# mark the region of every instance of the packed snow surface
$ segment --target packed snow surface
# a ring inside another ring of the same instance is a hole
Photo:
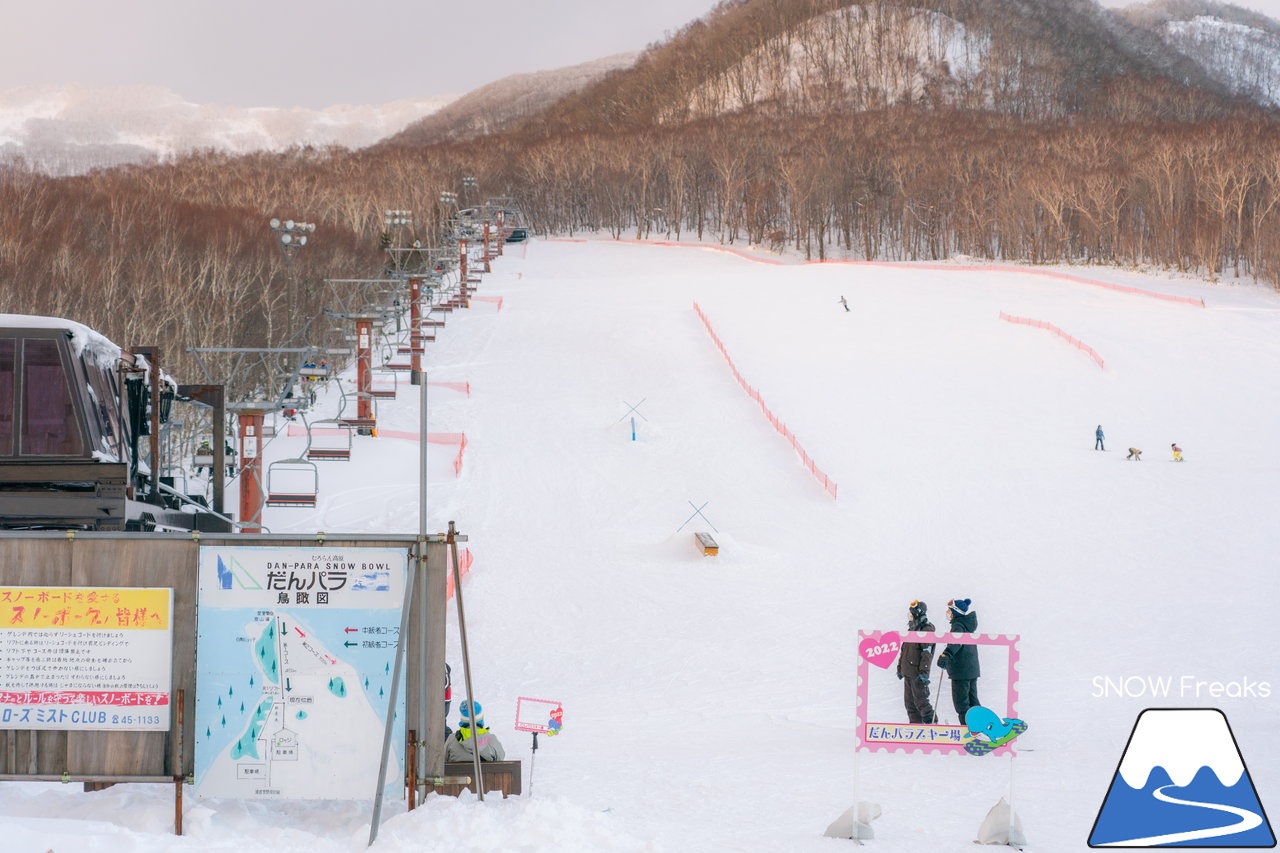
[[[1205,302],[1204,308],[1017,271],[890,265],[767,264],[697,248],[540,241],[509,247],[482,284],[471,309],[454,312],[427,353],[431,382],[469,383],[469,391],[429,385],[429,431],[467,434],[461,474],[454,476],[455,445],[429,444],[428,528],[456,522],[475,560],[464,590],[475,694],[511,756],[524,761],[525,795],[503,801],[433,798],[413,813],[389,803],[374,851],[835,851],[850,845],[821,834],[857,798],[881,805],[874,848],[889,853],[968,852],[985,813],[1011,790],[1009,758],[862,753],[854,763],[857,630],[906,628],[908,602],[922,598],[941,631],[948,598],[972,598],[982,633],[1021,635],[1018,714],[1030,727],[1016,742],[1012,797],[1033,851],[1082,851],[1138,713],[1145,707],[1221,707],[1264,804],[1280,795],[1280,667],[1269,630],[1275,618],[1280,414],[1280,299],[1271,290],[1088,267],[1073,274]],[[185,837],[171,836],[172,788],[134,784],[86,794],[73,785],[0,783],[0,823],[6,853],[149,853],[220,850],[248,853],[354,853],[365,848],[371,805],[187,800]],[[323,463],[317,509],[267,508],[271,531],[415,532],[418,518],[418,443],[392,434],[418,431],[419,393],[402,380],[398,399],[378,401],[379,438],[356,438],[353,463]],[[840,490],[833,500],[738,383],[692,307],[698,302],[742,375]],[[529,736],[512,730],[517,696],[563,701],[565,729],[531,756]],[[872,668],[869,687],[875,714],[905,722],[893,672]],[[1105,367],[1048,330],[1000,321],[999,313],[1049,322],[1098,351]],[[449,617],[455,703],[466,696],[455,615]],[[1000,707],[1005,687],[990,674],[978,683],[983,703]],[[297,456],[303,439],[276,438],[267,459]],[[933,671],[942,717],[955,721],[948,685]],[[706,558],[695,546],[694,531],[712,532],[720,555]],[[339,396],[328,390],[315,417],[331,416]],[[1106,452],[1093,450],[1096,425],[1106,432]]]

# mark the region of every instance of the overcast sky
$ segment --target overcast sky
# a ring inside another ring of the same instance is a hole
[[[197,103],[228,103],[243,106],[301,106],[317,108],[344,103],[377,104],[404,98],[461,93],[510,74],[562,67],[621,52],[639,50],[711,10],[715,0],[383,0],[65,0],[49,5],[22,0],[0,0],[0,91],[27,85],[55,84],[158,85]],[[1240,0],[1237,4],[1280,19],[1280,0]],[[1105,6],[1125,6],[1128,0],[1105,0]]]

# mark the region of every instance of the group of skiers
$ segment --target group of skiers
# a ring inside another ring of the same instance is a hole
[[[934,643],[902,642],[896,672],[904,687],[904,702],[910,723],[938,723],[937,715],[929,697],[930,675],[935,649]],[[980,672],[977,645],[950,643],[937,658],[937,665],[950,676],[953,703],[962,725],[970,708],[980,705],[976,685]],[[951,633],[974,633],[977,627],[977,615],[970,599],[953,599],[948,602],[947,613]],[[928,618],[925,601],[917,600],[910,603],[908,627],[909,631],[934,632],[935,628]]]
[[[226,466],[227,476],[232,478],[235,474],[235,464],[236,450],[228,440],[224,446],[224,459]],[[209,440],[202,440],[195,451],[195,457],[212,457],[214,451]],[[195,465],[194,474],[212,473],[212,466]]]
[[[1105,436],[1101,425],[1097,425],[1095,432],[1095,450],[1100,450],[1105,451],[1105,446],[1104,442]],[[1126,460],[1131,460],[1142,461],[1142,451],[1134,447],[1129,447]],[[1173,461],[1179,462],[1183,461],[1182,450],[1176,442],[1171,444],[1171,448]]]

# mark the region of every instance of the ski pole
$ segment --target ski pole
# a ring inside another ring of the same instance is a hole
[[[946,670],[942,668],[942,676],[938,680],[938,686],[933,707],[935,720],[941,721],[940,705],[939,705],[943,679],[947,674]]]

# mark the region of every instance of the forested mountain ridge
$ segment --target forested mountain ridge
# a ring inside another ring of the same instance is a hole
[[[1280,125],[1274,112],[1236,95],[1132,20],[1105,12],[1089,0],[894,0],[872,5],[820,0],[731,0],[623,67],[500,131],[446,141],[403,139],[357,151],[330,148],[236,156],[208,152],[150,166],[122,167],[59,180],[15,167],[0,171],[0,311],[65,315],[97,327],[122,344],[159,344],[180,376],[187,347],[284,344],[289,271],[265,222],[273,215],[318,223],[312,242],[294,257],[302,312],[311,317],[326,301],[323,279],[378,274],[384,209],[413,210],[412,235],[432,244],[439,232],[441,190],[462,190],[462,176],[475,176],[480,187],[464,204],[498,194],[518,197],[535,232],[685,237],[795,251],[808,258],[938,259],[958,255],[1035,263],[1146,264],[1214,277],[1235,275],[1280,282]],[[487,122],[483,108],[468,121]]]
[[[1118,9],[1115,14],[1130,25],[1150,33],[1170,49],[1178,52],[1200,65],[1208,75],[1231,92],[1267,106],[1280,106],[1280,24],[1265,16],[1233,5],[1207,0],[1156,0],[1150,3]]]

